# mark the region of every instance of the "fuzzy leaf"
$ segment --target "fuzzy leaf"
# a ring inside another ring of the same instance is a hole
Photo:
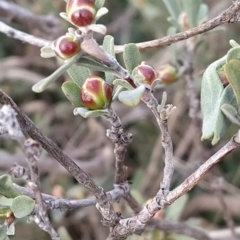
[[[174,21],[176,24],[178,21],[178,19],[181,11],[179,6],[176,2],[176,0],[163,0],[163,2],[165,5],[169,13],[170,13],[171,17]]]
[[[143,85],[141,85],[135,89],[121,92],[118,96],[118,99],[126,105],[129,106],[134,106],[138,105],[141,100],[141,98],[145,90],[145,86]]]
[[[74,115],[80,115],[85,118],[92,117],[96,117],[106,115],[108,113],[108,109],[91,110],[86,109],[86,108],[81,107],[79,108],[75,108],[73,112]]]
[[[79,59],[76,64],[79,66],[82,66],[88,68],[92,70],[103,72],[112,72],[113,74],[113,70],[108,68],[108,67],[101,64],[97,62],[92,59],[90,59],[86,57],[83,57]]]
[[[196,27],[198,24],[198,20],[196,16],[198,16],[200,6],[202,1],[200,0],[193,0],[195,1],[189,0],[184,0],[182,1],[183,5],[183,9],[187,14],[188,19],[189,21],[190,27]]]
[[[116,79],[113,81],[113,85],[118,86],[124,87],[125,88],[129,90],[130,90],[134,89],[132,85],[127,81],[122,79]]]
[[[13,199],[12,206],[11,204],[11,209],[13,213],[16,218],[21,218],[25,217],[29,215],[33,212],[35,204],[35,201],[32,199],[24,195],[22,195]]]
[[[50,47],[52,46],[46,46],[42,47],[40,51],[41,51],[40,56],[43,58],[50,58],[56,56],[56,55],[52,48]]]
[[[74,82],[81,88],[86,79],[90,76],[90,72],[88,68],[80,66],[76,64],[73,64],[67,71],[69,75],[73,81]]]
[[[198,14],[197,17],[197,22],[198,24],[203,21],[203,20],[207,18],[209,12],[209,8],[207,4],[202,3],[200,7],[199,8]]]
[[[225,64],[224,69],[226,75],[228,80],[230,83],[232,87],[236,98],[239,106],[240,104],[240,59],[234,59]]]
[[[103,48],[106,52],[114,57],[115,57],[114,46],[114,38],[112,36],[108,35],[104,37],[103,46]],[[113,82],[115,78],[115,74],[114,73],[106,72],[105,73],[105,81],[110,84],[112,84],[112,82]]]
[[[6,225],[2,225],[1,227],[0,225],[0,240],[5,240],[7,236],[7,226]]]
[[[10,206],[1,206],[0,204],[0,219],[4,219],[8,218],[11,214],[12,212],[10,208]]]
[[[0,195],[4,196],[8,198],[14,198],[22,194],[21,193],[21,192],[16,189],[13,185],[10,175],[4,175],[0,176]]]
[[[105,5],[105,0],[95,0],[95,4],[97,9],[101,9],[99,8],[103,7],[104,3]]]
[[[7,234],[8,235],[15,235],[15,225],[13,222],[9,227],[8,225]]]
[[[78,85],[75,82],[71,81],[67,81],[62,84],[62,90],[66,97],[67,97],[74,107],[81,107],[82,105],[82,104],[80,100],[80,89]]]
[[[240,59],[240,47],[234,47],[230,49],[227,54],[227,63],[228,63],[232,60],[236,59]]]
[[[131,72],[132,74],[133,69],[140,64],[141,60],[141,58],[139,50],[137,46],[133,43],[129,43],[129,44],[124,45],[123,57],[124,61],[126,67],[130,74]]]
[[[228,103],[231,105],[235,106],[237,105],[235,97],[232,89],[230,85],[229,85],[224,89],[222,84],[218,76],[216,69],[224,64],[226,60],[226,56],[213,63],[208,67],[204,73],[202,81],[201,94],[201,106],[203,114],[203,118],[202,135],[201,139],[203,140],[212,138],[212,143],[213,145],[217,143],[223,135],[227,128],[230,124],[230,122],[222,112],[221,107],[224,103]]]
[[[222,111],[225,115],[232,123],[238,125],[236,126],[240,126],[240,117],[237,111],[232,105],[228,104],[227,105],[226,103],[222,105],[221,108]]]

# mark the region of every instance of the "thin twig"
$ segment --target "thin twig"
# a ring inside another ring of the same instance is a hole
[[[13,108],[17,115],[17,118],[20,125],[22,131],[26,131],[31,137],[33,139],[41,143],[42,147],[58,161],[62,166],[68,170],[73,177],[89,191],[95,196],[97,200],[97,204],[96,206],[106,221],[105,224],[109,226],[115,225],[119,218],[119,216],[114,212],[113,207],[111,203],[108,199],[106,193],[102,187],[97,186],[87,173],[86,173],[72,160],[68,156],[50,139],[45,136],[34,124],[17,106],[11,98],[5,93],[0,89],[0,103],[4,105],[4,104],[9,105]]]
[[[150,219],[161,209],[166,207],[172,203],[194,187],[211,169],[227,155],[236,149],[240,147],[240,134],[238,133],[224,146],[204,163],[192,174],[181,184],[176,188],[168,193],[165,199],[158,198],[158,196],[154,197],[151,203],[147,204],[139,214],[133,217],[128,219],[124,219],[120,220],[120,224],[117,224],[115,228],[111,232],[107,240],[120,239],[125,239],[131,234],[144,228],[146,222]]]
[[[140,50],[144,50],[152,48],[163,47],[168,46],[172,44],[195,36],[209,31],[223,24],[228,23],[239,22],[240,18],[238,12],[240,8],[240,4],[237,0],[237,2],[233,3],[230,7],[218,16],[194,28],[189,29],[189,30],[168,36],[158,39],[139,43],[135,43]],[[31,44],[41,47],[52,44],[51,42],[44,39],[38,38],[32,35],[22,32],[10,27],[4,23],[0,22],[0,31],[6,34],[7,36],[12,37]],[[123,53],[123,46],[115,46],[115,53]]]
[[[30,29],[38,29],[42,32],[53,35],[53,33],[60,29],[60,20],[52,15],[38,15],[12,2],[6,1],[0,1],[0,13],[1,17],[3,17],[11,21],[11,22],[18,23],[29,28]]]
[[[62,199],[54,197],[54,196],[42,193],[42,196],[47,209],[51,209],[68,210],[78,208],[83,208],[89,206],[96,205],[97,201],[96,197],[91,197],[84,199],[76,200],[66,199]],[[118,201],[119,199],[127,194],[129,190],[129,184],[127,183],[123,183],[125,184],[114,186],[116,187],[112,190],[106,193],[109,201],[114,202],[114,201]],[[30,189],[14,184],[15,187],[23,194],[35,199],[34,192]]]
[[[121,121],[119,117],[116,113],[113,108],[109,108],[109,114],[104,116],[105,119],[110,122],[112,126],[111,129],[107,129],[107,130],[106,134],[109,139],[111,139],[115,146],[114,150],[115,158],[116,173],[115,176],[115,183],[118,184],[124,183],[127,179],[127,171],[126,173],[127,168],[124,165],[125,156],[127,149],[128,146],[132,140],[132,135],[131,133],[125,134],[123,131]]]

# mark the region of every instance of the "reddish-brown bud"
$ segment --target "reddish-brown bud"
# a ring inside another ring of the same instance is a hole
[[[68,0],[67,2],[66,9],[66,13],[70,22],[74,25],[78,27],[84,27],[89,25],[92,24],[95,18],[96,12],[96,6],[94,1],[92,0]]]
[[[161,81],[166,84],[170,84],[176,81],[177,79],[177,75],[176,68],[169,64],[167,64],[162,66],[158,69],[157,74]]]
[[[112,98],[112,93],[113,89],[112,86],[107,83],[101,78],[97,76],[92,76],[88,78],[87,78],[83,85],[81,90],[80,91],[80,98],[83,105],[85,107],[91,110],[101,109],[107,106],[110,102]]]
[[[80,43],[75,41],[71,38],[64,35],[55,40],[52,45],[52,48],[57,56],[63,59],[67,59],[70,58],[79,52],[81,48],[80,47]]]
[[[148,65],[144,60],[138,67],[137,65],[137,73],[143,77],[144,82],[150,85],[151,85],[154,80],[155,80],[156,76],[156,74],[152,66]]]

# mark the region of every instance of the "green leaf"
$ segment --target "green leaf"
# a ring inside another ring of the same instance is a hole
[[[240,117],[237,110],[232,105],[228,104],[227,105],[226,103],[222,105],[221,108],[222,111],[225,115],[232,123],[238,125],[236,126],[240,126]]]
[[[11,179],[10,175],[3,175],[1,176],[0,177],[0,195],[2,195],[8,198],[13,198],[18,196],[21,195],[21,192],[16,189],[13,184]]]
[[[143,85],[141,85],[135,89],[126,91],[120,92],[118,96],[118,99],[126,105],[131,107],[134,106],[138,105],[141,100],[141,98],[145,90],[145,86]]]
[[[141,58],[139,50],[137,46],[133,43],[129,43],[129,44],[124,45],[123,56],[124,62],[126,67],[130,74],[131,72],[132,74],[133,69],[140,64],[141,60]]]
[[[174,220],[178,221],[180,218],[185,206],[186,206],[187,202],[188,202],[189,196],[190,195],[186,194],[184,195],[178,199],[166,209],[166,214],[165,218],[168,219]]]
[[[10,208],[10,206],[4,206],[0,205],[0,217],[1,219],[5,219],[10,217],[12,212]]]
[[[221,106],[226,103],[237,107],[236,99],[233,93],[231,86],[229,85],[225,88],[223,88],[222,82],[221,82],[217,73],[216,69],[224,64],[226,60],[226,56],[213,63],[208,67],[204,73],[202,81],[201,94],[201,106],[203,114],[203,118],[202,135],[201,139],[203,140],[212,138],[212,143],[213,145],[217,143],[223,135],[230,124],[230,121],[226,117],[221,110]]]
[[[106,52],[114,57],[115,57],[114,46],[114,38],[112,36],[108,35],[107,34],[104,38],[103,44],[103,48]],[[105,73],[105,81],[111,85],[114,80],[116,78],[114,73],[106,72]]]
[[[21,218],[25,217],[29,215],[33,212],[35,204],[35,201],[32,199],[24,195],[22,195],[13,199],[12,206],[11,204],[11,209],[13,213],[16,218]]]
[[[88,68],[80,66],[76,64],[73,64],[67,71],[69,75],[73,81],[74,82],[81,88],[85,81],[90,75],[90,72]]]
[[[43,58],[50,58],[56,56],[56,55],[52,48],[50,47],[52,46],[46,46],[42,47],[40,51],[41,51],[40,56]]]
[[[104,6],[105,2],[105,0],[95,0],[95,4],[97,9],[99,9]]]
[[[79,66],[82,66],[88,68],[92,70],[103,72],[111,72],[113,73],[114,71],[108,67],[103,65],[104,64],[97,63],[99,62],[92,60],[94,59],[90,59],[86,57],[83,57],[79,59],[76,64]]]
[[[227,63],[225,64],[224,69],[226,75],[228,80],[230,83],[232,87],[236,98],[239,106],[240,104],[240,60],[236,59],[232,59],[234,60],[231,60]],[[234,49],[236,49],[235,47]]]
[[[240,46],[238,47],[234,47],[229,50],[227,54],[227,63],[228,63],[232,60],[234,60],[239,59],[240,61]]]
[[[83,106],[80,99],[80,89],[78,85],[75,82],[71,81],[67,81],[62,84],[62,90],[66,97],[67,97],[74,107],[79,107]]]
[[[123,79],[116,79],[113,81],[113,85],[118,86],[120,86],[129,90],[131,90],[135,88],[127,81]]]
[[[202,22],[203,20],[207,18],[209,12],[209,8],[207,4],[202,3],[199,8],[198,14],[197,17],[197,22],[198,24]]]
[[[108,109],[103,109],[93,110],[89,110],[85,108],[81,107],[79,108],[75,108],[73,112],[74,115],[80,115],[85,118],[92,117],[97,117],[105,115],[108,113]]]
[[[69,233],[65,227],[63,226],[62,226],[58,228],[58,233],[60,237],[60,239],[67,240],[72,240],[72,239]]]
[[[163,4],[164,3],[172,18],[177,24],[178,20],[181,10],[179,6],[176,2],[176,0],[163,0]]]
[[[54,72],[49,76],[36,83],[37,84],[33,85],[32,90],[34,92],[39,93],[43,91],[51,84],[59,78],[65,72],[80,58],[80,55],[78,54],[65,61],[63,65],[62,65]]]
[[[7,236],[7,226],[6,225],[2,225],[1,227],[0,225],[0,240],[5,240]]]
[[[182,1],[183,5],[183,9],[186,13],[189,21],[190,27],[196,27],[198,24],[198,18],[197,18],[202,0],[184,0]]]
[[[7,234],[8,235],[15,235],[15,225],[13,222],[9,227],[8,225]]]

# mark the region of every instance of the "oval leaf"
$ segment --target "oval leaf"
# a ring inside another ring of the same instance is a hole
[[[133,69],[140,64],[141,60],[141,58],[139,50],[135,43],[130,43],[125,45],[124,44],[123,56],[124,62],[126,67],[130,74],[131,72],[132,74]]]
[[[10,206],[1,206],[0,204],[0,218],[3,219],[9,218],[11,216],[12,212],[10,208]]]
[[[118,86],[124,87],[125,88],[129,90],[135,89],[134,88],[128,81],[121,79],[117,79],[113,81],[113,85]]]
[[[2,195],[8,198],[14,198],[22,194],[21,193],[21,192],[16,189],[15,188],[12,182],[10,175],[3,175],[1,176],[0,177],[0,195]]]
[[[145,90],[145,86],[143,85],[140,86],[133,90],[124,91],[120,93],[119,92],[118,98],[119,100],[128,106],[134,106],[138,105],[141,100],[141,98]]]
[[[66,97],[67,97],[74,107],[82,107],[82,104],[80,100],[80,89],[78,85],[75,82],[71,81],[65,81],[62,86],[62,90]]]
[[[238,103],[239,106],[240,104],[240,59],[234,59],[225,64],[224,69],[226,75],[228,80],[230,83],[234,91],[234,93]],[[237,48],[232,48],[235,49]],[[240,48],[239,49],[240,51]]]
[[[74,82],[81,88],[86,79],[90,76],[90,72],[88,68],[80,66],[76,64],[74,64],[69,68],[68,68],[67,72],[73,81]]]
[[[203,114],[203,118],[202,135],[201,139],[203,140],[212,138],[212,143],[213,145],[217,143],[223,135],[230,124],[231,123],[226,117],[221,110],[221,106],[226,103],[228,103],[231,105],[236,106],[236,99],[233,92],[232,88],[229,84],[225,89],[223,86],[218,76],[216,69],[224,64],[226,60],[226,57],[223,57],[210,65],[204,73],[202,81],[201,94],[201,106]]]
[[[226,103],[222,105],[221,108],[222,111],[225,115],[230,121],[238,126],[240,126],[240,117],[237,111],[232,105],[228,104],[226,104]]]
[[[239,59],[240,61],[240,47],[234,47],[230,49],[227,54],[227,62],[228,64],[231,60],[235,59]]]
[[[114,46],[114,38],[112,36],[108,35],[104,37],[103,46],[103,48],[106,52],[114,57],[115,57]],[[105,81],[109,83],[109,84],[113,84],[112,83],[114,80],[116,78],[114,73],[106,72],[105,75]]]
[[[43,58],[50,58],[56,56],[56,55],[52,48],[50,47],[52,46],[45,46],[41,48],[41,51],[40,56]]]
[[[103,8],[103,6],[105,2],[105,0],[95,0],[95,4],[97,9],[100,9],[102,6]]]
[[[21,218],[25,217],[29,215],[33,212],[35,204],[35,201],[32,199],[24,195],[22,195],[13,199],[12,206],[11,204],[11,209],[13,213],[16,218]]]
[[[2,225],[1,227],[0,225],[0,240],[5,240],[7,236],[7,226],[6,225]]]

